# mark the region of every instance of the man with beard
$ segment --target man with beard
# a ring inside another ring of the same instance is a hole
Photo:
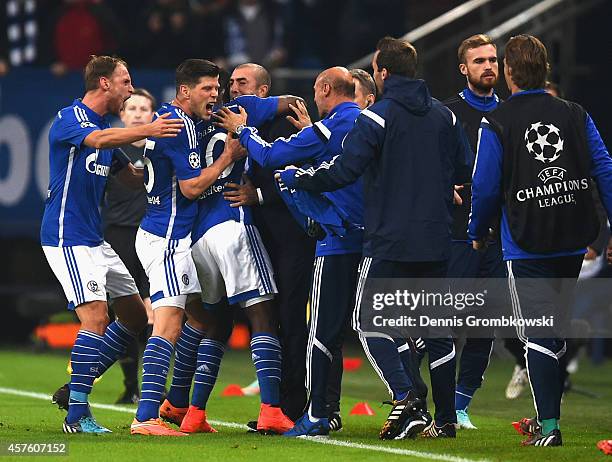
[[[107,433],[111,431],[96,423],[87,404],[94,379],[105,371],[124,352],[128,344],[147,325],[146,311],[135,284],[125,265],[103,237],[99,207],[109,174],[113,165],[114,148],[153,136],[163,138],[176,137],[184,122],[160,117],[155,122],[128,128],[112,128],[105,116],[109,114],[119,115],[121,109],[134,90],[126,64],[122,59],[106,56],[93,56],[84,69],[86,95],[59,111],[49,132],[49,159],[50,181],[41,228],[41,245],[51,268],[62,286],[68,300],[68,309],[75,311],[81,323],[71,354],[72,373],[69,388],[68,414],[63,425],[64,433]],[[125,179],[133,179],[138,176],[133,166],[129,164],[120,174]],[[118,319],[109,325],[107,293]]]
[[[524,322],[518,324],[517,335],[525,344],[528,374],[537,414],[535,419],[523,419],[513,424],[518,432],[529,437],[521,444],[542,447],[563,445],[559,425],[562,390],[559,380],[560,359],[566,351],[565,338],[569,332],[568,322],[577,279],[587,247],[597,236],[599,225],[595,210],[591,178],[595,180],[608,220],[612,220],[612,160],[590,115],[578,104],[551,96],[544,89],[549,67],[547,50],[540,40],[530,35],[520,35],[511,38],[505,46],[504,74],[507,85],[512,95],[493,112],[482,119],[477,154],[472,181],[472,205],[468,233],[476,250],[486,247],[491,218],[501,212],[501,236],[514,317]],[[549,324],[526,323],[530,319],[549,317],[553,320]]]
[[[483,34],[477,34],[464,40],[458,49],[459,71],[466,77],[467,85],[461,92],[445,101],[446,106],[452,110],[461,122],[469,140],[472,153],[476,153],[480,123],[484,115],[496,108],[499,101],[494,89],[498,79],[498,68],[497,49],[491,38]],[[456,187],[457,192],[453,214],[453,240],[448,270],[448,278],[505,278],[505,271],[502,259],[501,248],[497,233],[493,233],[486,252],[477,252],[472,249],[471,242],[467,236],[467,226],[471,205],[471,184],[467,183]],[[481,385],[493,345],[493,331],[484,333],[487,338],[482,338],[481,332],[473,338],[474,332],[468,332],[466,341],[461,354],[455,397],[455,403],[458,427],[469,429],[476,429],[469,419],[467,409],[474,394]],[[509,303],[507,290],[502,286],[495,300],[489,297],[488,302]],[[492,230],[498,228],[496,220],[491,225]],[[474,287],[473,291],[479,291],[483,287]]]

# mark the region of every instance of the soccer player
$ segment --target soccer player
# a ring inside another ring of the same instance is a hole
[[[134,280],[147,311],[148,328],[152,328],[153,320],[148,279],[136,254],[134,243],[139,225],[144,215],[147,201],[145,189],[141,177],[135,187],[123,185],[115,175],[110,175],[106,186],[102,216],[105,239],[125,264]],[[120,117],[124,127],[133,127],[152,122],[156,103],[155,98],[144,88],[136,88],[121,110]],[[138,381],[139,359],[140,354],[139,345],[143,341],[139,339],[129,343],[125,355],[118,360],[124,375],[124,390],[116,404],[137,404],[140,395]],[[145,139],[121,146],[121,150],[138,169],[144,167],[143,158]],[[149,330],[146,338],[151,334]]]
[[[316,255],[311,293],[311,311],[307,357],[307,385],[310,401],[309,409],[285,435],[293,437],[308,435],[325,435],[329,433],[329,424],[326,406],[326,392],[332,356],[330,352],[338,348],[338,342],[349,317],[354,298],[358,264],[361,256],[363,231],[360,226],[363,222],[362,207],[362,184],[358,182],[347,187],[326,195],[329,201],[340,206],[348,213],[351,222],[358,224],[343,237],[328,235],[317,243]],[[270,144],[261,139],[254,128],[245,125],[247,121],[243,116],[224,111],[220,116],[220,125],[238,135],[241,143],[249,151],[249,159],[266,168],[278,168],[294,162],[309,162],[317,166],[328,163],[342,150],[342,141],[354,124],[360,110],[353,100],[355,96],[353,79],[346,68],[337,67],[321,72],[314,83],[314,99],[322,119],[287,139],[281,138]]]
[[[496,44],[485,34],[476,34],[464,40],[458,48],[459,71],[466,77],[466,87],[460,92],[443,103],[453,111],[461,122],[469,141],[472,153],[476,153],[481,118],[498,106],[499,99],[494,90],[499,75]],[[448,278],[497,278],[501,281],[507,276],[502,258],[498,231],[498,220],[493,220],[490,228],[496,230],[489,236],[489,245],[486,252],[475,252],[467,236],[467,226],[471,200],[470,183],[456,187],[460,200],[453,209],[453,240],[448,269]],[[476,391],[482,384],[485,371],[488,365],[493,346],[493,329],[486,333],[467,331],[467,338],[461,353],[455,397],[457,423],[460,428],[476,429],[470,420],[467,410]],[[511,303],[505,283],[493,290],[489,290],[488,304],[497,303],[506,306]],[[497,281],[491,280],[485,284],[490,288]],[[475,292],[483,289],[479,286],[471,289]]]
[[[281,349],[277,334],[277,323],[272,301],[277,291],[269,258],[253,221],[250,206],[233,207],[223,196],[226,183],[239,183],[245,171],[245,161],[241,160],[227,166],[212,185],[203,192],[198,203],[198,210],[191,236],[193,257],[202,289],[202,301],[206,311],[206,333],[197,347],[189,350],[196,357],[194,386],[190,406],[186,407],[191,377],[182,371],[180,381],[175,372],[168,398],[162,405],[161,416],[180,425],[181,431],[191,433],[216,431],[207,423],[206,410],[208,399],[214,387],[227,340],[232,331],[232,315],[229,305],[237,304],[244,309],[252,328],[251,345],[252,357],[259,383],[261,404],[256,430],[263,432],[281,433],[291,428],[293,423],[280,408],[280,393]],[[223,110],[238,111],[246,116],[245,107],[249,112],[249,122],[257,126],[288,110],[288,105],[297,101],[294,96],[259,98],[255,96],[241,96],[227,105]],[[211,124],[203,130],[202,151],[207,165],[217,161],[228,139],[228,132]]]
[[[196,199],[212,184],[226,168],[244,154],[235,141],[226,143],[224,151],[215,162],[208,163],[206,168],[201,168],[198,120],[209,120],[218,95],[219,68],[212,62],[200,59],[187,59],[176,68],[176,95],[173,101],[163,105],[157,112],[158,116],[181,120],[186,128],[172,140],[150,136],[145,143],[145,183],[148,205],[136,237],[136,251],[149,279],[152,305],[154,312],[154,326],[143,356],[143,373],[141,397],[131,429],[132,434],[172,436],[184,436],[184,433],[173,430],[159,418],[159,408],[174,347],[181,330],[187,296],[201,291],[192,257],[190,233],[197,213]],[[192,334],[204,335],[200,331],[191,329]]]
[[[117,115],[134,90],[126,63],[120,59],[107,56],[93,56],[85,68],[85,96],[59,111],[49,133],[50,184],[41,227],[41,243],[46,257],[68,300],[68,308],[75,311],[81,324],[71,355],[72,372],[69,387],[68,414],[62,427],[65,433],[105,433],[110,431],[97,424],[89,411],[88,398],[95,378],[100,375],[124,352],[127,345],[146,326],[146,311],[133,279],[119,257],[103,239],[99,207],[113,160],[114,148],[151,136],[176,137],[183,125],[181,121],[170,121],[163,117],[152,123],[129,128],[111,128],[105,116],[109,114]],[[107,296],[110,298],[117,320],[109,325]],[[128,179],[138,174],[129,163],[122,173]]]
[[[306,309],[316,240],[306,234],[295,221],[278,193],[273,170],[263,168],[256,163],[250,162],[248,175],[242,183],[228,183],[223,194],[225,199],[231,202],[233,207],[248,205],[252,207],[253,219],[269,256],[274,270],[274,278],[278,288],[278,294],[275,298],[275,306],[279,324],[279,336],[283,357],[280,390],[280,404],[283,411],[290,419],[297,420],[302,414],[307,400],[305,382],[306,371],[305,362],[307,339]],[[272,83],[269,72],[263,67],[253,62],[236,66],[230,77],[230,94],[234,99],[244,95],[268,97]],[[258,127],[260,136],[268,142],[281,137],[287,138],[297,132],[296,128],[281,115]]]
[[[287,187],[319,191],[332,191],[354,182],[362,176],[365,201],[365,227],[364,258],[361,264],[359,287],[363,287],[369,278],[398,277],[444,277],[451,243],[449,226],[452,201],[453,182],[469,176],[470,154],[461,128],[452,112],[430,96],[425,82],[416,79],[416,49],[406,41],[386,37],[379,42],[373,60],[374,78],[383,98],[360,114],[354,127],[343,142],[343,154],[315,169],[301,170],[287,169],[279,174],[279,178]],[[365,332],[361,329],[360,310],[374,309],[359,300],[362,291],[358,288],[353,325],[373,366],[386,385],[393,399],[393,407],[380,433],[380,439],[393,439],[414,436],[428,425],[422,400],[416,396],[410,376],[401,361],[400,352],[405,349],[406,339],[395,339],[377,332]],[[447,386],[434,400],[436,404],[436,420],[442,424],[452,424],[456,418],[454,408],[454,352],[451,338],[427,340],[430,368],[440,359],[451,365],[447,374],[437,378]],[[398,215],[395,209],[397,202],[406,205],[403,213]]]
[[[526,346],[527,369],[537,414],[536,419],[524,419],[514,424],[519,432],[528,436],[522,445],[543,446],[561,446],[562,440],[559,424],[562,391],[559,379],[559,358],[565,353],[565,342],[561,336],[567,327],[562,325],[572,302],[575,285],[588,244],[593,241],[599,230],[591,188],[590,177],[595,179],[608,219],[612,219],[612,160],[589,114],[577,104],[551,96],[544,89],[548,67],[547,50],[540,40],[527,34],[510,38],[505,47],[504,74],[511,96],[492,113],[483,119],[472,184],[472,210],[468,234],[477,250],[485,247],[490,219],[501,210],[501,228],[504,259],[507,265],[514,316],[520,319],[553,316],[555,326],[526,326],[517,328],[517,334]]]

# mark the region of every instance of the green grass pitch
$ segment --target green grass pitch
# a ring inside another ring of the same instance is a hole
[[[113,460],[148,461],[184,460],[221,461],[310,461],[433,460],[454,462],[483,460],[494,461],[571,461],[612,460],[598,451],[595,446],[598,440],[612,437],[612,413],[610,409],[612,394],[612,363],[596,368],[583,361],[579,372],[574,378],[574,386],[599,394],[597,400],[573,392],[565,395],[561,425],[565,446],[558,448],[520,447],[521,437],[509,426],[512,420],[533,414],[532,398],[528,392],[516,401],[505,400],[504,389],[512,369],[511,362],[494,359],[487,373],[483,388],[478,392],[470,409],[472,420],[479,429],[474,431],[460,430],[455,440],[427,440],[379,441],[377,434],[389,410],[386,406],[381,408],[379,403],[388,398],[385,388],[366,361],[361,369],[344,375],[342,408],[344,429],[327,439],[297,440],[246,433],[245,427],[237,426],[257,417],[259,397],[220,397],[221,392],[228,383],[237,383],[244,387],[256,377],[247,352],[228,352],[224,358],[218,383],[208,406],[209,419],[217,422],[218,434],[201,434],[180,438],[135,437],[128,434],[134,408],[93,409],[98,421],[112,430],[114,434],[98,436],[62,434],[61,423],[65,414],[39,395],[21,396],[10,390],[49,395],[67,380],[66,367],[68,353],[35,354],[17,350],[0,350],[0,443],[21,442],[67,442],[69,450],[68,456],[36,456],[36,460],[47,459],[101,461]],[[119,367],[113,367],[94,388],[90,402],[112,404],[121,392],[121,375]],[[358,401],[367,401],[376,412],[376,416],[350,416],[349,411]],[[23,460],[24,456],[0,456],[0,460]],[[362,356],[356,349],[350,353]]]

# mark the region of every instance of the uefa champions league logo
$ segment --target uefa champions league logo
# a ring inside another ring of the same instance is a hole
[[[551,163],[559,158],[563,150],[564,142],[561,137],[559,128],[552,124],[546,124],[542,122],[536,122],[527,129],[524,136],[527,150],[537,160],[544,163]]]
[[[190,166],[195,169],[200,167],[200,158],[199,154],[195,152],[191,152],[188,159],[189,161]]]

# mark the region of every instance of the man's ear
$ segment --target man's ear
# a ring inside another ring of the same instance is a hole
[[[460,63],[459,66],[460,73],[465,76],[467,76],[468,72],[467,67],[467,65],[463,63]]]
[[[100,89],[105,90],[107,90],[106,91],[110,89],[110,83],[108,78],[104,76],[101,76],[99,80],[99,85]]]
[[[269,86],[264,84],[264,85],[259,86],[258,90],[257,91],[257,96],[263,98],[267,97],[269,92]]]
[[[189,85],[180,85],[179,88],[179,92],[185,99],[189,99],[190,95],[190,90],[188,86]]]
[[[383,80],[386,80],[389,76],[389,74],[386,68],[383,68],[381,71],[381,76]]]
[[[371,105],[375,103],[375,98],[374,94],[369,93],[366,97],[366,108],[371,106]]]

